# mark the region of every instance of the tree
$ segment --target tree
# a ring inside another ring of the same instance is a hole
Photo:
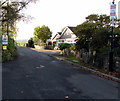
[[[98,51],[102,48],[109,47],[109,44],[108,43],[110,34],[111,34],[108,29],[104,28],[100,28],[96,30],[96,34],[93,35],[90,46],[92,49]]]
[[[2,12],[1,16],[3,17],[0,19],[0,20],[2,23],[2,28],[6,29],[2,31],[4,32],[7,31],[7,32],[11,32],[12,30],[13,28],[14,30],[15,24],[16,21],[22,19],[20,18],[24,18],[24,15],[20,13],[21,10],[26,7],[29,3],[34,1],[34,2],[38,0],[24,0],[24,2],[19,1],[19,0],[12,2],[8,2],[8,0],[5,1],[0,3],[0,8]],[[8,25],[9,27],[7,30]]]
[[[97,24],[92,22],[85,22],[82,24],[77,26],[74,30],[75,34],[76,32],[77,37],[79,37],[79,39],[76,44],[76,49],[78,50],[83,48],[84,49],[87,51],[89,50],[89,42],[92,37],[96,32],[96,28]]]
[[[101,15],[91,14],[93,15],[88,15],[90,16],[86,17],[86,21],[83,23],[79,25],[75,28],[75,32],[76,34],[79,38],[78,42],[76,44],[77,49],[82,49],[82,48],[88,51],[90,47],[90,43],[92,47],[90,48],[93,48],[95,50],[99,50],[101,47],[106,46],[107,46],[110,33],[109,32],[108,27],[109,29],[108,25],[109,26],[108,24],[110,24],[109,16],[105,15]]]
[[[77,26],[76,27],[74,30],[75,34],[79,37],[81,37],[79,38],[83,37],[87,39],[89,39],[95,32],[97,24],[95,23],[91,23],[93,22],[89,23],[91,22],[84,22],[84,23]]]
[[[87,17],[86,18],[86,22],[92,23],[96,23],[98,26],[99,27],[108,27],[106,28],[110,27],[110,18],[109,20],[110,17],[105,14],[101,15],[96,14],[92,14]]]
[[[4,53],[4,51],[2,51],[2,61],[5,61],[10,60],[17,55],[17,51],[14,39],[12,37],[16,36],[16,21],[21,19],[24,18],[23,14],[20,13],[21,10],[25,7],[31,2],[35,1],[37,0],[24,0],[24,2],[18,1],[20,0],[15,0],[15,2],[7,2],[10,0],[4,0],[4,2],[0,1],[0,25],[1,23],[0,28],[0,33],[7,33],[8,35],[8,42],[7,49]]]
[[[34,43],[33,38],[30,38],[28,41],[28,42],[27,46],[30,47],[34,48]]]
[[[34,40],[38,41],[41,40],[43,42],[41,43],[46,43],[46,40],[50,38],[52,34],[52,33],[49,28],[49,27],[44,25],[41,27],[36,27],[34,30]]]
[[[99,18],[99,15],[95,14],[92,14],[86,17],[87,22],[93,22],[91,23],[96,22],[97,22]]]

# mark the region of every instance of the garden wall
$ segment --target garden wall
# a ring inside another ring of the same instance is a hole
[[[107,53],[102,54],[104,53],[98,53],[100,54],[93,52],[95,51],[91,52],[86,52],[83,50],[78,51],[69,49],[64,49],[63,52],[63,54],[69,56],[73,56],[80,59],[81,60],[86,63],[97,67],[102,68],[108,69],[109,67],[109,54]],[[114,70],[118,72],[120,72],[120,57],[115,56],[114,59]]]

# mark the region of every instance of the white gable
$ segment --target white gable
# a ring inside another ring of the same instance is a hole
[[[67,26],[62,33],[61,37],[59,38],[61,39],[72,38],[76,38],[76,36]]]

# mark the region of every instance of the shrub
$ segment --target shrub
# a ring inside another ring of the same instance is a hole
[[[31,47],[34,48],[34,43],[33,38],[30,38],[28,41],[27,47]]]
[[[71,45],[70,49],[72,50],[76,50],[76,46],[75,45]]]
[[[60,43],[60,47],[59,45],[60,50],[63,50],[70,47],[72,45],[67,43],[62,43],[61,45]]]
[[[7,45],[7,50],[2,50],[2,62],[8,61],[11,60],[18,55],[16,45],[13,43],[15,43],[13,39],[9,38],[8,47]]]

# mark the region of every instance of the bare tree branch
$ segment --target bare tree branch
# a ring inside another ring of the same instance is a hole
[[[4,5],[8,0],[4,1],[3,4],[2,2],[0,6]]]

